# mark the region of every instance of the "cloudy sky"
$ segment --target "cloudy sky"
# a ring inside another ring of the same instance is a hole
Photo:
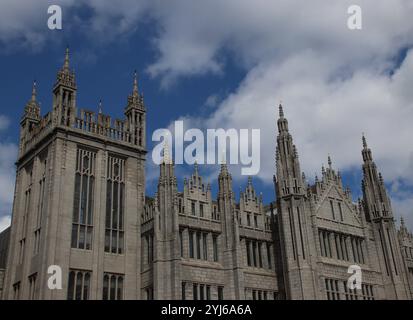
[[[261,132],[261,169],[254,182],[268,203],[274,196],[272,181],[274,165],[276,107],[281,99],[300,155],[302,167],[310,181],[318,173],[330,153],[335,168],[342,170],[344,182],[352,188],[355,200],[360,194],[361,166],[361,136],[364,131],[376,162],[386,181],[396,216],[403,215],[413,230],[413,72],[413,2],[409,0],[330,1],[262,0],[213,0],[207,1],[177,0],[163,1],[151,0],[114,2],[97,0],[27,1],[2,0],[0,4],[0,93],[2,104],[0,111],[0,230],[9,223],[13,194],[19,119],[30,95],[32,79],[37,79],[42,112],[50,111],[51,91],[56,72],[62,63],[64,49],[68,44],[71,49],[71,62],[76,71],[78,83],[78,106],[97,110],[98,100],[102,99],[104,112],[121,118],[130,89],[133,70],[137,68],[148,111],[148,137],[157,128],[170,127],[174,120],[184,119],[187,127],[212,128],[259,128]],[[62,5],[63,13],[63,30],[48,30],[47,25],[47,9],[50,4]],[[362,30],[351,30],[347,28],[348,6],[358,4],[362,10]],[[148,194],[153,195],[158,173],[156,167],[148,161]],[[232,167],[235,191],[245,187],[246,178],[239,175],[239,168]],[[201,171],[212,183],[216,173],[216,167],[204,167]],[[177,166],[178,174],[189,174],[192,168]]]

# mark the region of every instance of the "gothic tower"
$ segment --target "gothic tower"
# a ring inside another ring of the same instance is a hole
[[[53,121],[55,125],[60,125],[69,126],[73,125],[76,113],[76,95],[77,89],[74,71],[70,70],[69,59],[69,48],[66,48],[65,60],[63,66],[57,74],[56,82],[53,88]]]
[[[143,100],[136,92],[137,82],[135,76],[133,93],[128,100],[127,114],[139,113],[138,122],[132,118],[112,121],[110,116],[86,110],[77,110],[76,103],[77,90],[74,72],[69,69],[69,51],[67,48],[63,66],[57,73],[57,80],[53,88],[53,103],[51,111],[42,116],[36,97],[36,84],[33,85],[32,97],[26,106],[22,117],[18,159],[16,163],[16,179],[10,239],[10,248],[6,273],[4,298],[11,299],[140,299],[140,238],[140,219],[145,197],[145,111]],[[59,288],[48,285],[51,272],[55,274]]]
[[[402,257],[390,201],[385,186],[382,175],[377,170],[376,165],[373,159],[371,150],[367,145],[365,137],[363,135],[363,148],[362,152],[363,162],[363,177],[362,184],[364,209],[366,214],[366,220],[372,223],[374,235],[378,254],[377,258],[382,272],[383,283],[385,292],[387,299],[406,299],[410,298],[408,286],[408,279],[405,270],[404,262]]]
[[[310,209],[306,200],[306,187],[303,180],[297,151],[288,128],[288,122],[284,115],[281,103],[279,107],[278,131],[276,153],[276,169],[275,186],[276,192],[278,221],[282,263],[282,274],[285,293],[287,299],[316,299],[315,282],[311,260],[314,255],[311,251],[312,233],[310,214]]]
[[[242,271],[240,267],[243,265],[241,245],[240,247],[239,221],[236,216],[235,211],[235,202],[232,183],[232,177],[228,170],[227,165],[223,159],[221,166],[221,169],[218,178],[218,210],[221,215],[221,220],[223,231],[223,238],[221,241],[222,246],[223,264],[228,275],[227,277],[229,284],[224,290],[228,290],[224,294],[231,299],[243,299],[244,287],[244,280]]]
[[[173,161],[170,156],[169,146],[165,142],[163,159],[160,165],[160,174],[158,184],[158,189],[156,197],[154,227],[154,256],[153,260],[154,284],[154,299],[180,299],[180,262],[179,229],[177,203],[177,182],[175,174]]]

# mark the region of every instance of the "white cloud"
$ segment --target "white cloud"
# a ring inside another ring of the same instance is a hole
[[[3,130],[7,129],[10,123],[9,119],[6,117],[2,115],[0,115],[0,131]]]
[[[162,79],[163,86],[178,78],[208,73],[225,72],[225,60],[229,56],[248,72],[236,91],[226,97],[208,119],[187,119],[192,123],[200,123],[203,128],[260,128],[262,140],[262,168],[259,177],[270,184],[274,170],[274,156],[278,100],[283,100],[290,127],[296,142],[304,171],[310,176],[320,171],[321,163],[327,161],[327,154],[331,154],[335,166],[344,171],[361,167],[361,135],[364,131],[377,163],[387,181],[402,179],[408,184],[413,184],[413,147],[411,143],[413,115],[413,98],[411,88],[413,77],[413,52],[409,51],[403,63],[399,67],[396,62],[403,49],[413,46],[412,2],[400,0],[391,2],[356,1],[363,9],[363,31],[351,31],[347,29],[347,7],[355,1],[328,2],[314,1],[305,4],[301,1],[247,1],[211,1],[200,4],[186,1],[177,1],[158,9],[158,17],[162,30],[155,43],[160,53],[159,57],[148,69],[151,75]]]
[[[5,217],[0,217],[0,232],[1,232],[6,229],[6,228],[10,226],[11,222],[11,220],[10,216],[3,216]]]
[[[0,142],[0,217],[6,215],[11,215],[13,196],[14,191],[15,175],[15,170],[14,163],[16,159],[17,155],[17,146],[13,144],[4,143]]]
[[[89,33],[98,41],[116,39],[123,34],[131,35],[139,21],[146,18],[154,20],[157,36],[153,41],[157,54],[147,72],[160,79],[163,87],[167,87],[182,77],[225,72],[226,62],[231,59],[248,73],[237,89],[221,101],[208,119],[188,119],[193,123],[208,128],[260,128],[262,140],[262,169],[258,177],[270,183],[274,169],[274,155],[276,128],[275,107],[280,99],[284,100],[285,110],[298,150],[303,168],[307,175],[313,175],[330,152],[335,166],[345,171],[361,166],[361,132],[365,132],[377,163],[387,181],[403,180],[407,184],[413,184],[413,147],[411,143],[413,116],[413,94],[411,88],[413,80],[413,52],[409,51],[402,65],[391,77],[388,71],[397,67],[395,60],[402,50],[413,46],[413,2],[408,0],[379,1],[365,0],[326,1],[322,0],[306,1],[291,0],[267,1],[227,0],[195,1],[189,0],[121,2],[91,0],[75,4],[92,8],[92,18],[86,21],[79,19],[79,28]],[[48,2],[40,0],[32,4],[8,0],[2,2],[0,13],[0,42],[6,43],[15,38],[39,47],[47,37],[42,31],[45,25],[44,16],[37,11]],[[352,4],[359,4],[363,11],[363,31],[350,31],[347,27],[347,7]],[[74,1],[61,1],[69,8]]]

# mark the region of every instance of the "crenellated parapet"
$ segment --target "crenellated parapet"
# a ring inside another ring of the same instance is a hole
[[[76,80],[74,71],[69,68],[69,51],[67,48],[63,67],[58,71],[55,83],[53,89],[53,103],[52,110],[42,117],[41,114],[40,105],[36,99],[37,91],[36,86],[36,82],[33,83],[32,96],[25,108],[21,123],[19,158],[23,156],[33,148],[46,136],[52,131],[60,129],[66,131],[80,132],[89,134],[91,138],[99,139],[130,146],[144,151],[146,144],[145,126],[146,124],[146,110],[144,102],[143,95],[138,93],[137,84],[137,77],[135,72],[133,84],[133,91],[128,97],[125,112],[125,119],[113,119],[108,115],[102,113],[102,106],[100,102],[98,112],[82,109],[78,110],[76,98],[77,92]]]

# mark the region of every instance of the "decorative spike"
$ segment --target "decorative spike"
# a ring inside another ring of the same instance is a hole
[[[279,116],[280,118],[284,118],[283,106],[282,105],[280,101],[279,108]]]
[[[366,149],[367,149],[368,146],[367,145],[366,139],[364,133],[362,135],[363,148]]]
[[[69,48],[67,45],[66,50],[64,64],[64,68],[63,66],[64,71],[69,72]]]
[[[138,91],[138,85],[137,72],[135,69],[134,74],[133,90],[133,96],[136,97],[137,97],[139,92]]]
[[[32,88],[32,94],[31,101],[34,102],[36,101],[37,91],[37,85],[36,80],[34,80]]]
[[[168,136],[169,135],[167,135],[164,141],[163,158],[163,163],[168,164],[172,163],[171,162],[169,151]]]
[[[195,161],[194,166],[194,173],[197,177],[199,175],[198,172],[198,165],[197,161]]]
[[[98,106],[98,113],[101,114],[102,114],[102,101],[100,98]]]
[[[328,164],[331,171],[332,168],[332,163],[330,155],[328,155]]]
[[[379,180],[381,184],[384,184],[384,180],[382,176],[381,172],[379,172]]]

